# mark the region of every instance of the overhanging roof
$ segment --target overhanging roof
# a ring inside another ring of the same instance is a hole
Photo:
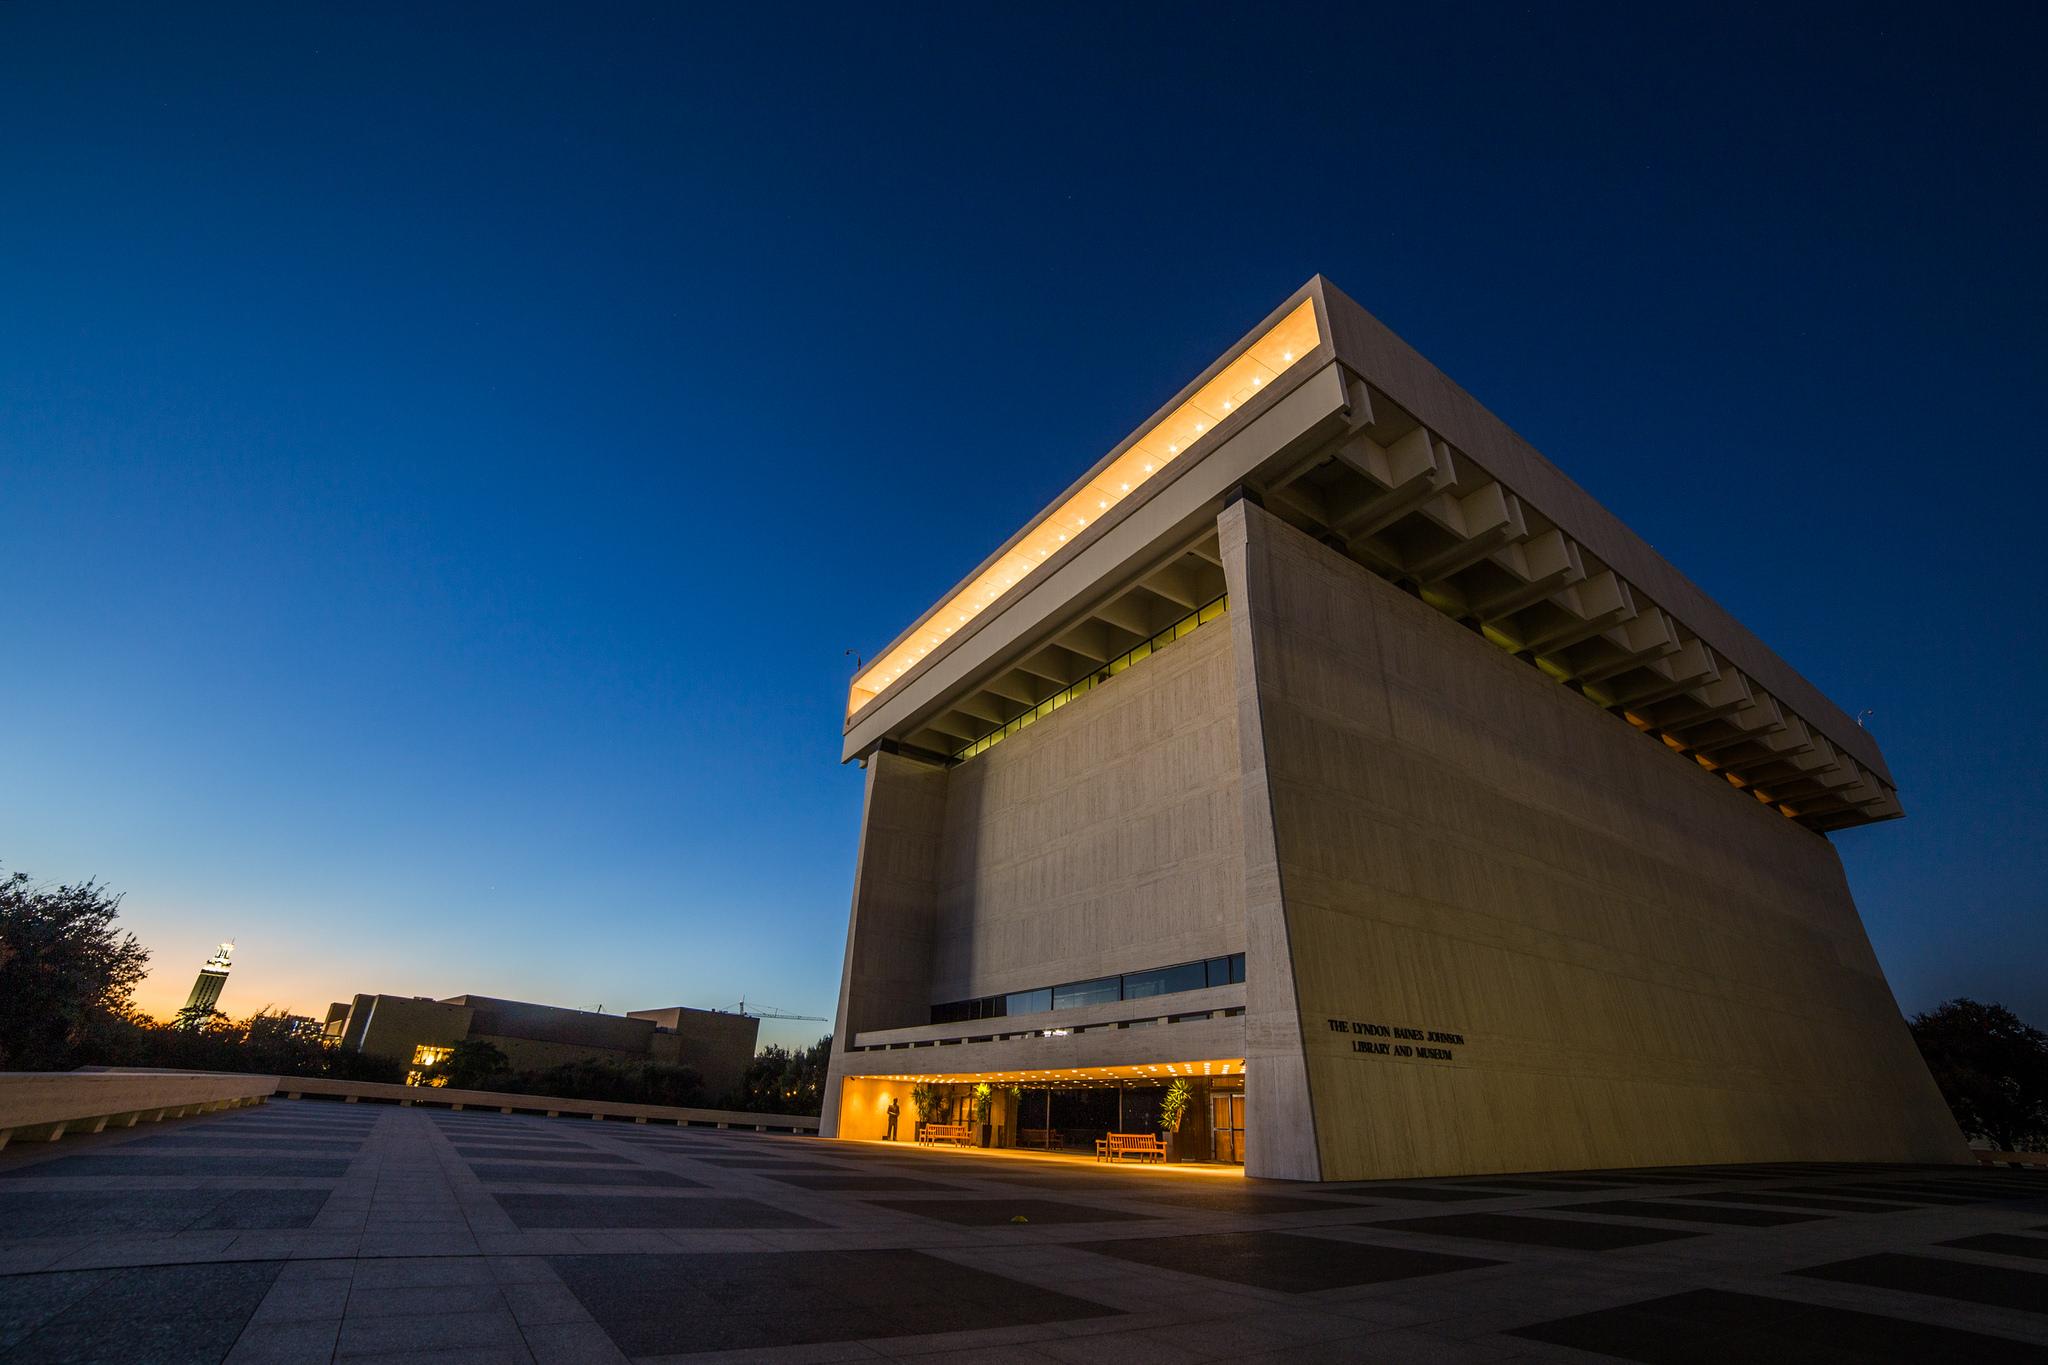
[[[1667,561],[1491,413],[1349,298],[1318,277],[1307,283],[934,606],[862,672],[848,710],[844,757],[861,756],[885,742],[944,755],[1049,696],[1222,588],[1212,526],[1223,499],[1240,484],[1260,493],[1267,508],[1419,595],[1744,792],[1812,828],[1826,830],[1900,815],[1890,773],[1873,738]]]

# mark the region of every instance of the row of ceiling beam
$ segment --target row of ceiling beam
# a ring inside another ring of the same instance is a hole
[[[1890,784],[1813,728],[1713,647],[1520,497],[1365,381],[1353,376],[1350,431],[1255,483],[1268,510],[1400,585],[1756,799],[1821,832],[1902,814]]]

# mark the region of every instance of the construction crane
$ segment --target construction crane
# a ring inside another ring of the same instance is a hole
[[[771,1006],[757,1006],[750,1010],[743,998],[735,1006],[721,1012],[734,1013],[755,1017],[788,1020],[827,1022],[831,1021],[819,1016],[811,1016],[788,1012]]]

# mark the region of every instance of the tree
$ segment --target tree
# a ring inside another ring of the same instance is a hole
[[[739,1089],[721,1098],[720,1107],[753,1112],[819,1115],[831,1048],[830,1034],[809,1048],[794,1052],[773,1043],[762,1049],[749,1066]]]
[[[203,1034],[219,1036],[237,1031],[233,1023],[225,1013],[215,1008],[199,1005],[188,1005],[177,1011],[174,1020],[174,1027]]]
[[[442,1060],[428,1069],[430,1083],[468,1090],[488,1090],[494,1088],[494,1083],[511,1078],[511,1064],[505,1053],[494,1044],[484,1039],[464,1039],[452,1044]]]
[[[610,1061],[584,1058],[536,1071],[524,1071],[501,1079],[495,1087],[513,1093],[693,1108],[703,1103],[702,1078],[694,1069],[648,1062]]]
[[[0,1069],[47,1070],[75,1066],[82,1043],[132,1015],[132,992],[145,974],[149,954],[133,936],[113,929],[121,898],[91,879],[79,885],[35,886],[25,873],[17,872],[0,879]]]
[[[2004,1007],[1959,997],[1911,1020],[1910,1029],[1939,1088],[1965,1135],[2006,1152],[2048,1149],[2048,1035],[2024,1023]]]

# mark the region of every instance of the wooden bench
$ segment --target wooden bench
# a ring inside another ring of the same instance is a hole
[[[1048,1149],[1065,1146],[1064,1130],[1041,1128],[1024,1128],[1019,1131],[1020,1144],[1029,1147],[1039,1147]]]
[[[930,1143],[951,1142],[961,1146],[971,1145],[974,1139],[972,1125],[932,1123],[926,1122],[919,1131],[918,1142]]]
[[[1127,1156],[1134,1156],[1141,1160],[1163,1161],[1166,1151],[1165,1143],[1153,1134],[1137,1134],[1111,1133],[1097,1140],[1097,1160],[1117,1161]]]

